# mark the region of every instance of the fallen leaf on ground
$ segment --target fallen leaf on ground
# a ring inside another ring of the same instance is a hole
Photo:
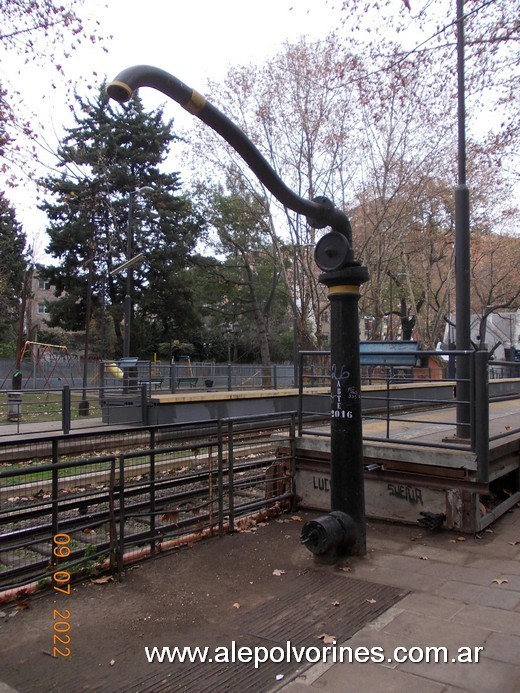
[[[428,556],[420,556],[420,560],[429,560]]]
[[[90,582],[97,584],[105,584],[114,580],[114,578],[110,575],[106,575],[108,576],[103,576],[99,578],[91,578]]]
[[[334,644],[336,640],[335,636],[334,636],[327,634],[323,633],[318,636],[318,639],[323,640],[324,644],[329,645]]]
[[[493,580],[492,579],[492,583],[495,583],[499,585],[506,583],[508,583],[508,580],[504,578],[497,578]]]
[[[302,520],[301,516],[297,515],[293,515],[292,517],[291,515],[291,520],[298,522],[298,521],[302,521]]]
[[[336,607],[340,605],[340,602],[336,600],[332,602],[331,605]]]
[[[457,536],[457,541],[462,542],[466,541],[465,540],[465,537],[459,536],[458,538]]]
[[[514,546],[518,544],[520,544],[520,540],[517,540],[509,542],[510,545]]]
[[[367,602],[371,604],[375,604],[376,602],[376,600],[372,598],[373,599],[366,599],[366,603]]]
[[[275,569],[272,574],[275,576],[278,576],[283,575],[287,572],[285,570],[279,569]]]
[[[343,566],[340,566],[338,570],[345,572],[350,572],[351,570],[351,568],[347,565]]]
[[[162,522],[170,522],[175,525],[178,521],[179,516],[179,512],[177,511],[171,511],[163,514],[161,518]]]
[[[233,604],[233,608],[239,609],[241,607],[240,603],[236,602]]]

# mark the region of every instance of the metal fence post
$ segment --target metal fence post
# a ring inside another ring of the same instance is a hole
[[[114,456],[110,461],[109,492],[109,538],[110,542],[109,555],[109,565],[111,572],[117,571],[118,579],[121,580],[121,575],[122,563],[119,559],[118,554],[118,549],[117,528],[115,516],[115,502],[114,498],[115,494],[115,475],[116,459]]]
[[[298,436],[301,437],[302,435],[303,421],[303,369],[304,371],[303,362],[304,356],[300,351],[298,362],[298,430]]]
[[[148,394],[147,390],[148,386],[147,383],[142,383],[141,386],[141,422],[144,426],[148,424]]]
[[[170,366],[170,387],[171,393],[175,393],[176,389],[176,365],[174,361]]]
[[[62,389],[62,429],[64,434],[68,434],[70,432],[71,424],[71,397],[70,386],[64,385]]]
[[[99,396],[101,402],[104,397],[105,381],[105,376],[106,372],[105,365],[107,365],[103,362],[98,363],[99,371],[99,381],[100,385],[99,390]]]
[[[489,356],[487,348],[476,352],[474,358],[474,366],[473,370],[474,378],[474,415],[472,418],[472,423],[474,430],[472,436],[475,440],[475,449],[477,460],[477,473],[478,481],[484,483],[488,483],[489,479],[489,391],[488,368]]]
[[[124,489],[125,467],[125,459],[124,455],[120,455],[119,458],[119,543],[117,559],[117,569],[119,576],[123,570],[124,562],[125,526],[124,528],[125,520],[125,508]]]
[[[232,368],[231,363],[227,363],[227,373],[228,387],[228,391],[232,391]]]
[[[228,506],[229,528],[229,532],[234,532],[234,470],[233,468],[234,464],[233,441],[233,430],[232,421],[228,420],[227,430],[228,436],[227,444],[228,450]]]
[[[296,465],[296,417],[294,412],[291,411],[289,427],[289,433],[291,456],[290,463],[291,493],[292,498],[291,502],[292,510],[297,509],[295,508],[296,502],[296,489],[295,485]]]
[[[155,449],[156,441],[155,434],[155,429],[150,429],[150,441],[149,445],[150,449],[150,465],[149,469],[150,485],[150,531],[151,535],[150,546],[150,555],[154,557],[156,545],[156,499],[155,478],[156,474],[155,467]]]
[[[218,519],[219,535],[221,538],[224,534],[224,493],[223,470],[223,436],[221,419],[219,419],[217,423],[217,429],[218,439],[217,443],[218,465],[218,475],[217,479],[218,487]]]
[[[390,438],[390,377],[387,371],[386,378],[386,439]]]
[[[56,567],[58,560],[54,552],[57,545],[55,540],[59,530],[59,515],[58,504],[59,500],[58,487],[58,470],[56,466],[58,462],[58,438],[53,438],[51,445],[52,463],[53,467],[51,473],[51,497],[52,503],[51,507],[52,543],[52,552],[51,565]]]

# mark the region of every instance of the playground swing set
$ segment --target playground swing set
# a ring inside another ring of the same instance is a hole
[[[7,382],[12,382],[13,389],[27,388],[32,379],[32,389],[46,389],[60,387],[67,385],[76,386],[75,378],[81,380],[79,360],[72,355],[66,346],[42,343],[31,341],[26,341],[21,351],[19,359],[20,367],[16,366],[8,372],[1,384],[0,389],[4,389]],[[32,366],[30,374],[21,367],[25,360],[31,360]]]

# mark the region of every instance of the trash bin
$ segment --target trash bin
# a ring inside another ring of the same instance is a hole
[[[16,421],[20,420],[21,416],[22,398],[22,393],[19,391],[8,391],[7,396],[7,420],[12,421]]]
[[[20,390],[22,386],[22,374],[20,370],[16,370],[13,374],[12,379],[12,386],[13,390]]]

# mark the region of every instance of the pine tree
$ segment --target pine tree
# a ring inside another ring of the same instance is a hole
[[[41,205],[49,219],[47,252],[58,261],[57,265],[39,269],[39,273],[56,287],[57,301],[51,303],[49,324],[69,330],[85,329],[89,286],[91,293],[91,314],[96,320],[97,351],[105,351],[99,344],[100,326],[108,320],[105,331],[115,330],[121,350],[123,310],[126,280],[126,270],[112,276],[111,271],[127,260],[129,219],[131,215],[131,258],[144,252],[144,262],[133,267],[131,353],[144,358],[150,356],[159,344],[195,328],[197,316],[191,304],[190,287],[186,285],[185,271],[203,223],[188,199],[179,194],[180,182],[178,173],[166,173],[161,170],[171,144],[176,140],[171,122],[164,122],[162,108],[146,114],[137,95],[124,107],[111,106],[103,84],[95,100],[89,101],[78,97],[74,117],[76,125],[68,130],[58,151],[60,174],[50,176],[42,183],[54,200]]]
[[[14,345],[20,310],[20,303],[26,267],[24,253],[26,238],[24,233],[5,197],[0,193],[0,344],[5,347],[9,344]]]

